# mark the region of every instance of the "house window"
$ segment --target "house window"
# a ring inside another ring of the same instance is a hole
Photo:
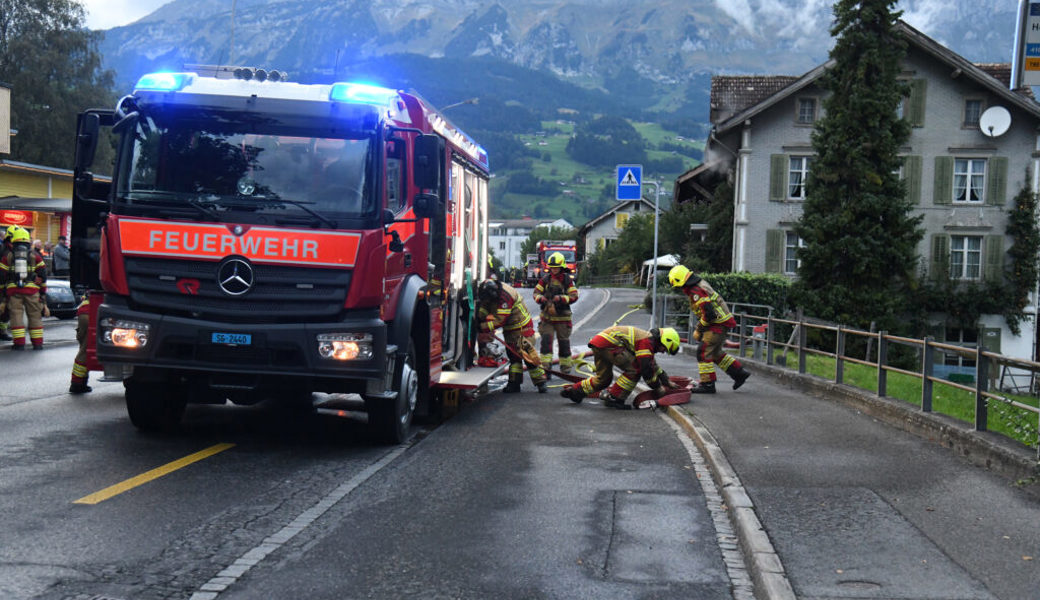
[[[619,212],[615,214],[615,229],[620,230],[624,229],[627,223],[629,216],[629,214],[625,212]]]
[[[979,126],[979,122],[982,111],[982,100],[978,99],[968,99],[965,101],[963,127],[977,128]]]
[[[805,200],[805,184],[808,174],[811,157],[805,156],[791,156],[789,163],[788,194],[789,199]]]
[[[800,247],[804,247],[804,241],[796,234],[792,232],[786,232],[785,242],[784,265],[783,270],[785,274],[792,275],[796,274],[801,262],[796,256],[796,250]]]
[[[504,241],[500,241],[502,242],[499,242],[499,249],[501,250],[505,250],[506,246],[506,244]]]
[[[978,203],[983,201],[985,180],[986,164],[986,159],[955,159],[954,164],[953,202]]]
[[[963,280],[980,280],[981,272],[982,236],[951,236],[951,256],[950,260],[951,278]]]
[[[817,102],[815,98],[799,98],[798,102],[796,122],[799,124],[811,124],[815,122],[816,118],[816,110]]]
[[[973,350],[977,348],[978,342],[978,338],[977,331],[972,329],[952,328],[947,328],[945,341],[950,344],[964,347]],[[949,352],[944,352],[943,364],[952,366],[965,367],[975,367],[976,362],[974,358],[963,356],[957,353]]]

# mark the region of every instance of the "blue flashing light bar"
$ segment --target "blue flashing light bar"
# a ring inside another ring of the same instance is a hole
[[[160,72],[147,74],[141,77],[135,86],[135,90],[162,91],[177,91],[183,88],[190,80],[193,74],[189,73],[176,73]]]
[[[338,82],[334,84],[330,90],[329,99],[333,101],[370,104],[380,106],[384,106],[397,95],[397,91],[387,88],[366,84]]]

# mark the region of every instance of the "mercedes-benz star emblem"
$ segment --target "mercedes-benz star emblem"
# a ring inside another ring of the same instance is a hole
[[[254,273],[250,264],[246,260],[234,258],[226,261],[219,267],[217,275],[217,281],[220,289],[230,296],[238,296],[246,293],[251,290],[254,284]]]

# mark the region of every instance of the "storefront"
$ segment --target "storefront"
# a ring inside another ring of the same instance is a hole
[[[33,239],[41,242],[55,244],[60,236],[69,236],[70,228],[73,171],[6,160],[0,160],[0,228],[5,228],[9,225],[19,225],[29,230]]]

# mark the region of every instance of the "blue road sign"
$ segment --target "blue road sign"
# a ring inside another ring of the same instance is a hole
[[[623,200],[637,200],[641,198],[641,181],[642,165],[630,164],[626,165],[617,165],[616,180],[616,199],[620,201]]]

